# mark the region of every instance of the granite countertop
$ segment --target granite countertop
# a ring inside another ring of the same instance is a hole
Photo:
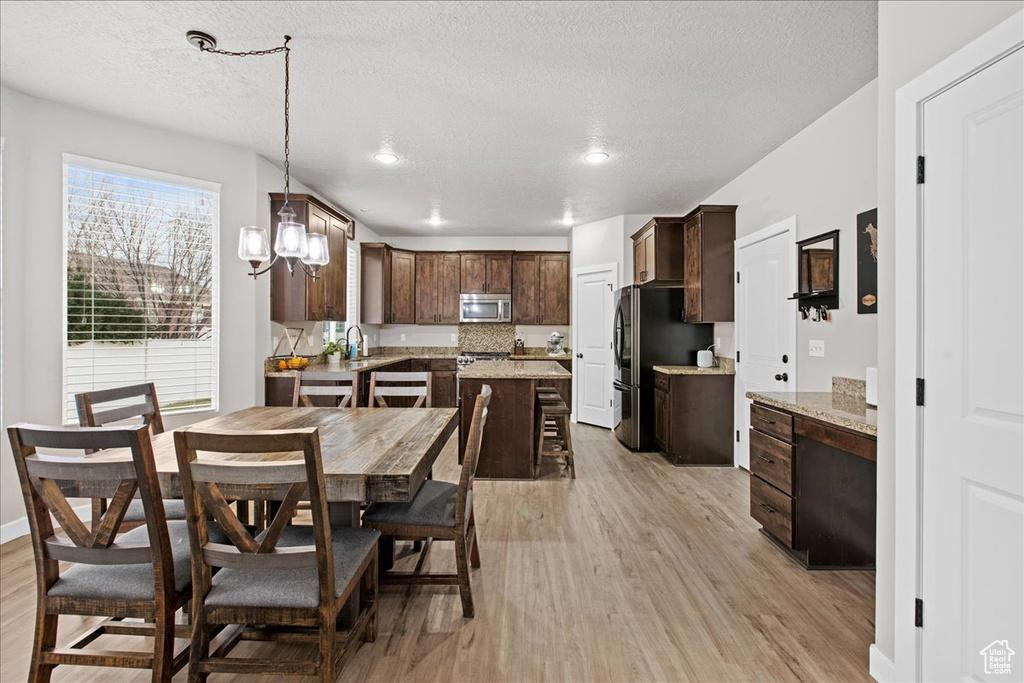
[[[331,365],[327,363],[312,363],[302,371],[306,372],[334,372],[343,373],[368,371],[406,360],[437,359],[446,359],[454,360],[458,354],[450,355],[434,353],[391,355],[384,354],[371,356],[355,360],[343,361],[338,365]],[[276,377],[283,378],[294,377],[297,370],[278,370],[274,364],[276,361],[269,359],[265,364],[264,376],[268,378]]]
[[[747,392],[746,397],[765,405],[775,407],[799,415],[805,416],[871,436],[877,436],[877,410],[867,405],[863,398],[835,392],[758,393],[754,392]]]
[[[735,375],[734,365],[730,362],[724,362],[731,359],[719,359],[719,365],[711,368],[704,368],[688,365],[656,365],[652,367],[655,372],[670,375],[725,375],[730,376]]]
[[[544,361],[549,360],[553,361],[560,360],[571,360],[574,355],[570,352],[554,355],[542,354],[530,354],[514,355],[510,357],[514,360],[533,361]]]
[[[459,371],[458,376],[463,379],[570,379],[572,374],[554,361],[539,360],[518,360],[478,361]]]

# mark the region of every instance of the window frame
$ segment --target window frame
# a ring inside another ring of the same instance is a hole
[[[218,412],[220,408],[221,332],[220,307],[221,273],[221,205],[222,183],[194,178],[65,152],[61,154],[62,168],[62,197],[61,218],[62,240],[62,331],[61,372],[62,385],[60,413],[63,425],[78,424],[67,419],[68,383],[68,264],[69,229],[68,220],[68,166],[82,166],[97,171],[128,175],[139,179],[182,186],[211,193],[213,197],[211,248],[211,323],[213,340],[211,381],[213,389],[210,406],[169,411],[166,415],[183,415]]]

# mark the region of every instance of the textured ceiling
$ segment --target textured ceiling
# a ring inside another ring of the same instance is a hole
[[[0,6],[0,81],[22,92],[242,146],[281,163],[283,64],[281,56],[241,59],[202,54],[183,39],[189,28],[213,33],[223,49],[243,50],[275,46],[285,33],[292,36],[292,173],[383,234],[512,235],[566,234],[561,220],[568,211],[577,224],[623,213],[673,213],[687,210],[873,78],[876,72],[876,2],[3,2]],[[606,150],[612,157],[603,165],[586,164],[581,156],[592,149]],[[382,148],[394,151],[402,161],[385,167],[372,158]],[[445,221],[439,228],[426,224],[433,210]]]

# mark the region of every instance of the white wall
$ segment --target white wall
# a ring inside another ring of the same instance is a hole
[[[840,230],[840,308],[832,311],[830,322],[797,321],[797,391],[830,391],[832,376],[864,378],[864,368],[877,364],[877,314],[857,314],[856,247],[856,215],[876,207],[877,183],[877,83],[872,81],[706,199],[701,204],[737,204],[736,227],[737,239],[796,214],[798,240],[836,229]],[[717,323],[715,336],[723,339],[720,355],[734,357],[734,323]],[[808,354],[808,340],[824,340],[826,357],[812,359]]]
[[[901,659],[913,654],[894,652],[894,624],[897,619],[909,619],[910,605],[894,606],[895,541],[894,537],[895,479],[894,369],[895,344],[893,303],[895,296],[895,234],[897,230],[912,230],[913,226],[894,225],[896,168],[906,169],[912,160],[895,160],[895,91],[1024,7],[1021,1],[947,1],[879,2],[878,97],[878,216],[880,228],[879,281],[879,346],[878,351],[879,387],[878,444],[878,503],[876,557],[876,646],[881,654],[891,660],[901,669]]]
[[[589,223],[575,226],[571,229],[572,268],[580,268],[615,263],[619,265],[619,286],[632,281],[632,258],[626,259],[625,243],[628,239],[628,235],[625,231],[625,215],[621,215]],[[628,261],[629,273],[623,272]],[[576,313],[574,308],[574,318]]]

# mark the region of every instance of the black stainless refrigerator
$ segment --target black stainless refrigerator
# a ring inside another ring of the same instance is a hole
[[[614,319],[613,343],[616,368],[614,386],[621,404],[621,419],[615,427],[615,434],[621,442],[633,450],[645,451],[653,449],[654,415],[653,365],[695,365],[697,351],[712,346],[714,325],[709,323],[695,324],[683,323],[684,290],[680,288],[655,288],[632,285],[621,289]]]

